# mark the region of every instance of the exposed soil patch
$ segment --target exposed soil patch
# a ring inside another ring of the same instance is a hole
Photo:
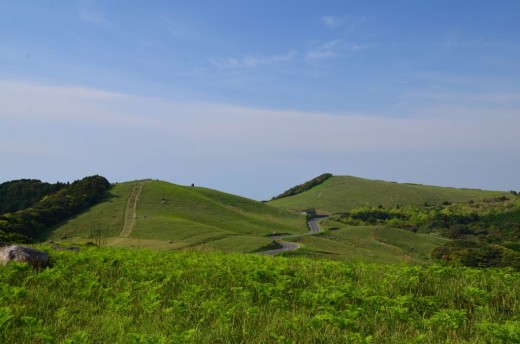
[[[138,182],[131,190],[126,204],[124,219],[124,223],[119,236],[122,237],[128,237],[131,233],[135,225],[137,217],[137,205],[141,191],[142,191],[143,185],[148,181]]]

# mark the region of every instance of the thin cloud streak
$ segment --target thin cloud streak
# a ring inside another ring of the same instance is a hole
[[[349,52],[351,53],[358,52],[367,48],[369,45],[361,45],[355,42],[351,43],[347,43],[340,39],[329,41],[318,45],[311,49],[306,52],[305,56],[305,60],[311,62],[319,60],[324,59],[332,58],[337,56],[341,53]]]
[[[330,29],[334,29],[345,28],[350,32],[355,31],[359,31],[366,21],[366,18],[363,16],[351,16],[329,15],[325,15],[320,18],[321,23],[326,27]]]
[[[177,138],[194,143],[198,142],[228,144],[245,143],[249,148],[262,142],[262,146],[277,147],[288,151],[298,149],[323,151],[425,149],[448,149],[456,145],[460,148],[483,147],[508,148],[499,146],[505,137],[515,137],[516,128],[520,127],[520,116],[516,109],[503,110],[498,114],[492,109],[439,108],[447,115],[438,117],[431,113],[413,119],[405,118],[387,118],[374,115],[345,114],[340,116],[323,113],[258,109],[219,104],[178,103],[167,100],[127,95],[82,88],[46,87],[41,85],[0,83],[0,102],[5,105],[0,111],[0,118],[7,122],[34,121],[54,122],[58,124],[102,126],[113,128],[130,127],[137,129],[157,130],[160,134],[165,135],[172,130],[178,134]],[[235,150],[241,150],[245,145],[237,144]],[[466,120],[472,112],[471,121]],[[488,132],[488,128],[493,128],[493,132]]]
[[[321,18],[321,22],[327,27],[332,28],[336,28],[343,25],[346,20],[346,18],[345,17],[331,16],[324,16],[322,17]]]
[[[321,44],[310,50],[306,53],[305,58],[308,61],[312,61],[329,58],[335,57],[337,54],[335,50],[342,41],[338,39]]]
[[[287,62],[292,60],[299,54],[295,51],[290,51],[284,54],[268,56],[248,56],[240,58],[236,58],[232,57],[222,60],[213,60],[214,65],[221,69],[242,68],[254,68],[263,65],[269,65],[279,63]]]
[[[84,21],[95,25],[101,27],[107,27],[111,26],[111,24],[105,15],[105,12],[102,6],[98,4],[96,0],[79,0],[77,7],[77,12],[80,19]]]
[[[330,58],[337,56],[336,52],[332,51],[308,51],[306,54],[305,59],[309,61],[313,61]]]

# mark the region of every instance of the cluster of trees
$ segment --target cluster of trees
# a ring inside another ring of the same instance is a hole
[[[353,209],[349,212],[343,213],[338,215],[337,220],[349,225],[387,225],[393,227],[406,228],[412,221],[410,220],[412,216],[411,209],[404,210],[399,207],[388,209],[383,208],[381,205],[376,208],[374,207],[361,207]]]
[[[520,202],[518,198],[510,199],[501,196],[500,198],[484,200],[480,202],[470,202],[466,204],[452,204],[448,202],[438,206],[398,206],[387,209],[381,206],[375,207],[364,207],[356,208],[348,212],[335,215],[335,220],[351,225],[382,225],[406,229],[421,230],[425,232],[438,232],[452,239],[459,239],[468,235],[479,236],[487,236],[491,235],[499,239],[514,240],[520,240]]]
[[[333,176],[333,175],[329,173],[325,173],[311,180],[304,183],[291,188],[283,193],[279,195],[272,198],[271,200],[274,200],[292,196],[302,193],[316,186],[321,184]]]
[[[442,206],[427,206],[423,207],[407,206],[398,206],[394,208],[386,209],[381,206],[376,208],[372,207],[362,207],[353,209],[349,212],[340,214],[337,218],[339,221],[349,225],[382,225],[410,230],[416,232],[419,228],[428,231],[439,231],[451,238],[450,231],[470,224],[474,224],[483,218],[475,211],[462,212],[456,211],[453,205],[446,204]]]
[[[90,176],[66,185],[60,184],[59,190],[54,193],[45,195],[42,199],[30,205],[29,207],[0,215],[0,240],[7,242],[25,242],[38,239],[45,235],[49,228],[85,210],[105,198],[110,185],[106,178],[97,176]],[[16,202],[3,195],[7,204],[14,204]]]
[[[478,202],[470,202],[466,204],[452,204],[446,201],[440,206],[426,206],[422,207],[408,206],[397,206],[388,210],[382,207],[363,207],[354,209],[349,212],[336,215],[335,219],[349,225],[380,225],[424,232],[435,232],[454,240],[437,248],[432,254],[432,258],[455,262],[470,266],[513,266],[520,269],[520,202],[516,196],[511,199],[504,197],[499,197]]]
[[[46,196],[57,192],[68,185],[64,183],[58,183],[52,184],[33,179],[22,179],[20,180],[11,181],[0,184],[0,214],[3,214],[13,212],[30,207],[32,205]]]

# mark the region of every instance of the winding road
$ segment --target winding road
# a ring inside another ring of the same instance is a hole
[[[318,222],[322,220],[325,217],[318,217],[320,218],[315,218],[309,221],[308,224],[311,233],[317,233],[323,230],[321,228],[318,223]]]
[[[284,241],[283,238],[294,237],[301,235],[292,235],[288,236],[272,236],[273,240],[283,246],[281,248],[260,252],[258,254],[265,255],[274,255],[285,252],[298,249],[300,246],[299,244],[292,242]],[[324,218],[315,218],[307,222],[311,234],[321,232],[322,230],[318,223],[318,222]]]

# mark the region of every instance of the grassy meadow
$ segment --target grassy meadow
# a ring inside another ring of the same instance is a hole
[[[195,248],[205,250],[215,250],[239,252],[253,252],[273,241],[266,235],[276,233],[303,233],[307,231],[304,216],[293,212],[269,206],[263,203],[206,188],[182,186],[160,181],[136,181],[116,184],[110,191],[110,197],[105,201],[93,207],[88,211],[68,221],[55,229],[49,239],[56,241],[70,240],[75,241],[83,239],[98,240],[100,244],[121,247],[142,247],[168,249],[176,249]],[[134,226],[127,238],[119,236],[124,223],[127,201],[132,189],[138,183],[143,183],[142,189],[137,200]]]
[[[461,267],[389,265],[238,254],[156,251],[141,249],[91,248],[83,247],[78,253],[67,250],[57,251],[42,247],[50,252],[53,266],[39,271],[21,263],[11,263],[0,269],[0,342],[5,343],[448,343],[516,343],[520,341],[520,273],[505,269],[474,269]]]
[[[381,205],[387,209],[399,205],[422,205],[426,203],[432,205],[439,205],[446,201],[457,203],[462,202],[475,201],[499,196],[508,195],[508,193],[499,191],[487,191],[475,189],[463,189],[413,184],[406,184],[372,180],[348,176],[333,176],[322,183],[305,192],[292,196],[271,201],[267,204],[285,209],[300,210],[315,208],[319,213],[330,214],[347,211],[354,208],[360,207]]]
[[[313,258],[322,258],[336,260],[358,261],[375,263],[412,264],[431,264],[430,254],[433,249],[449,240],[440,236],[413,232],[403,229],[380,226],[349,226],[329,219],[320,221],[320,226],[326,230],[318,234],[295,237],[290,240],[302,244],[299,250],[283,253],[288,257],[295,257],[299,256]]]

